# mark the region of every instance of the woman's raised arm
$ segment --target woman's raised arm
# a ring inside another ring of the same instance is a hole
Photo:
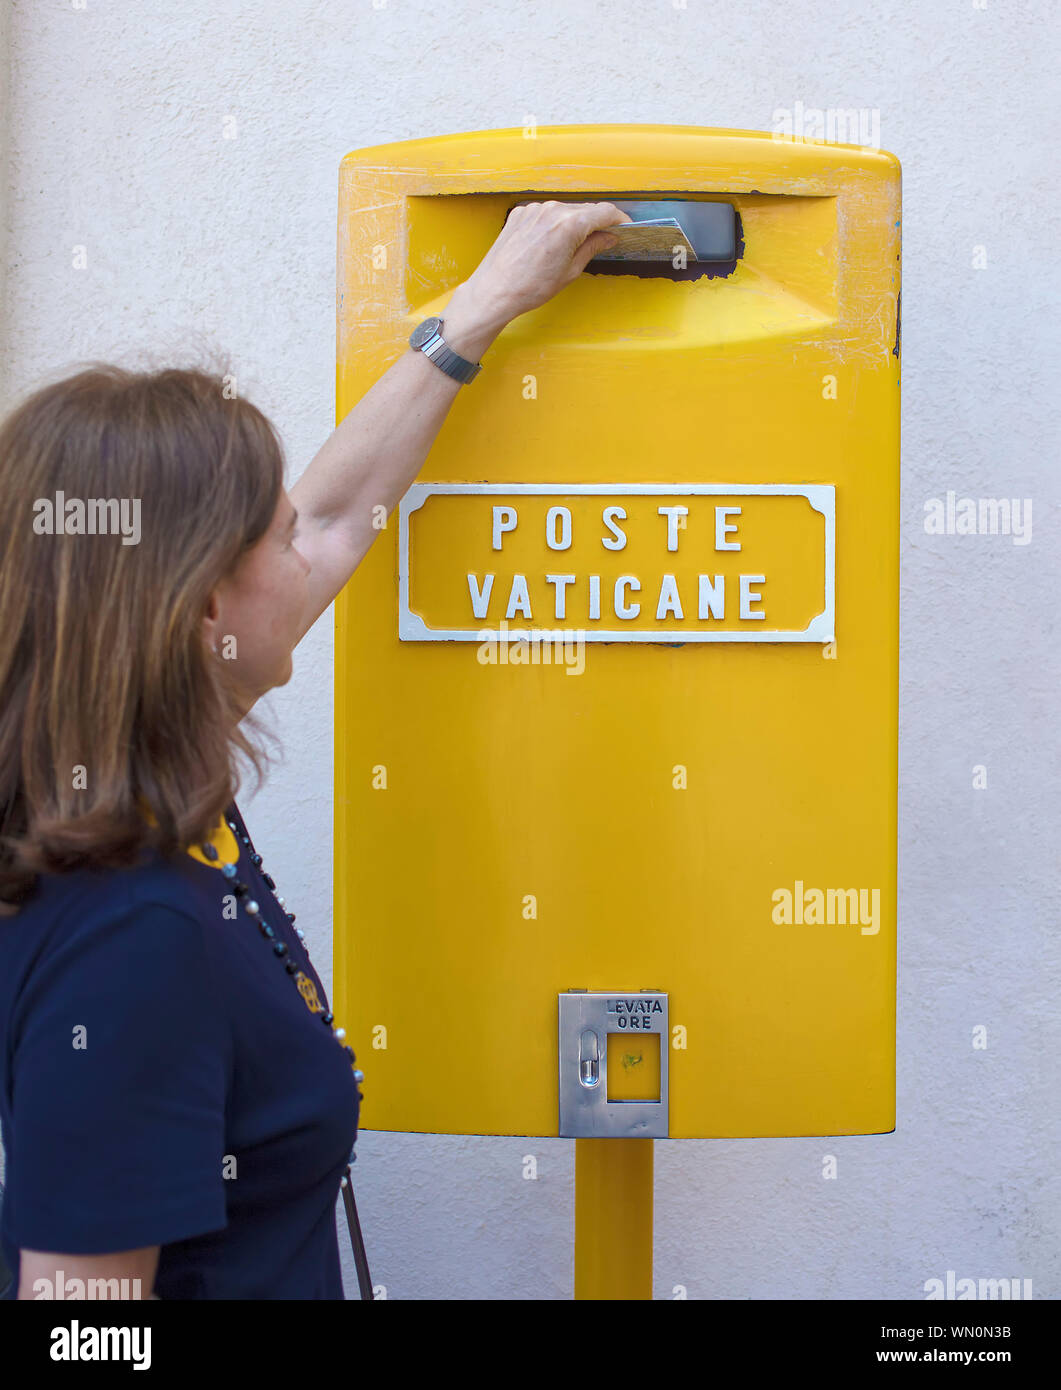
[[[419,351],[405,351],[338,426],[288,493],[299,515],[299,550],[310,564],[308,606],[299,641],[345,585],[380,531],[373,523],[379,506],[389,515],[418,474],[460,386]],[[616,242],[603,228],[632,220],[609,203],[568,204],[552,201],[514,207],[494,244],[470,278],[456,289],[443,313],[445,342],[459,355],[476,362],[509,321],[546,302],[578,276],[593,256]]]

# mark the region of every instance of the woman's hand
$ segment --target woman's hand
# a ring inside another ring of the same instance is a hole
[[[494,336],[512,319],[543,304],[578,277],[592,257],[617,243],[605,228],[633,220],[610,203],[565,203],[549,201],[513,207],[499,235],[472,275],[455,292],[445,313],[447,343],[458,325]]]

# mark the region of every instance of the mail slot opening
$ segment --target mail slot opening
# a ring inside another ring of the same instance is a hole
[[[584,273],[596,275],[618,275],[685,280],[731,276],[744,251],[743,228],[738,210],[731,202],[688,198],[681,195],[657,193],[618,196],[597,192],[586,192],[563,199],[567,201],[610,202],[632,219],[632,225],[625,224],[618,245],[592,258]],[[546,200],[556,194],[538,194],[520,199],[520,203]],[[644,227],[641,235],[634,229]]]

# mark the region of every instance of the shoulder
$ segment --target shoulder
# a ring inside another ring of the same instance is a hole
[[[188,868],[176,860],[167,860],[151,851],[136,865],[125,868],[96,868],[40,875],[35,888],[18,913],[0,922],[0,935],[42,935],[61,922],[76,932],[157,909],[166,917],[182,917],[194,922],[201,913],[201,899]]]
[[[155,855],[128,869],[97,869],[41,875],[36,889],[17,914],[0,922],[0,1000],[9,1019],[47,996],[72,992],[81,996],[104,988],[104,982],[118,975],[148,988],[168,982],[175,988],[188,974],[208,968],[202,892],[193,874],[182,865]]]

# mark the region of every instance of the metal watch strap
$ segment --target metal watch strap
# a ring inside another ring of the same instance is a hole
[[[446,343],[438,329],[419,349],[427,356],[444,372],[462,384],[468,384],[477,376],[481,369],[481,364],[470,362],[451,349]]]
[[[440,334],[435,336],[421,351],[446,373],[463,384],[467,384],[474,379],[481,369],[481,365],[469,362],[447,346]]]

